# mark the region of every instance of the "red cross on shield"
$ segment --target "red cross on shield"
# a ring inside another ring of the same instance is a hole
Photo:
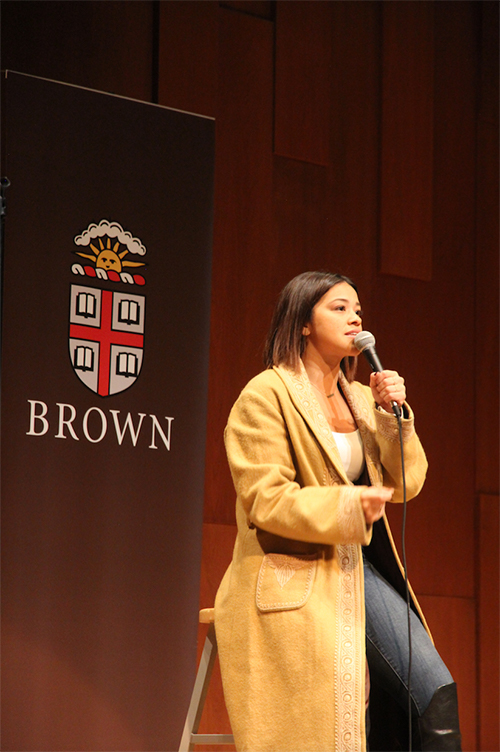
[[[145,312],[145,296],[71,284],[70,309],[69,347],[72,367],[79,379],[94,392],[105,397],[124,391],[134,384],[141,370],[143,359]]]

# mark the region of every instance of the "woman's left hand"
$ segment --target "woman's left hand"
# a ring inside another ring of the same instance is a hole
[[[381,372],[372,372],[370,378],[370,385],[374,399],[382,408],[388,412],[392,413],[392,402],[396,402],[401,407],[406,398],[406,391],[403,378],[395,371],[385,370]]]

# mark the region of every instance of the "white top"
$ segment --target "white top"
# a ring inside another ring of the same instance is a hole
[[[364,467],[364,456],[363,445],[359,430],[347,433],[342,433],[332,432],[337,445],[343,466],[349,480],[354,482],[361,474]]]

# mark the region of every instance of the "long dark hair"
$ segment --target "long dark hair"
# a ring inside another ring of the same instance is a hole
[[[297,370],[306,345],[306,337],[302,334],[303,328],[310,320],[314,306],[333,285],[345,282],[357,291],[356,286],[351,279],[343,275],[336,273],[314,271],[300,274],[291,280],[283,289],[277,302],[264,350],[264,361],[266,368],[271,368],[275,365],[283,364]],[[341,367],[349,382],[354,379],[357,359],[353,357],[345,357],[341,363]]]

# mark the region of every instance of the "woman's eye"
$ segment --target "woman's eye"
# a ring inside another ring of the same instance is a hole
[[[334,311],[345,312],[347,309],[346,305],[341,304],[337,305],[333,308]],[[364,310],[360,309],[355,311],[355,313],[358,317],[362,317],[363,315],[363,311]]]

